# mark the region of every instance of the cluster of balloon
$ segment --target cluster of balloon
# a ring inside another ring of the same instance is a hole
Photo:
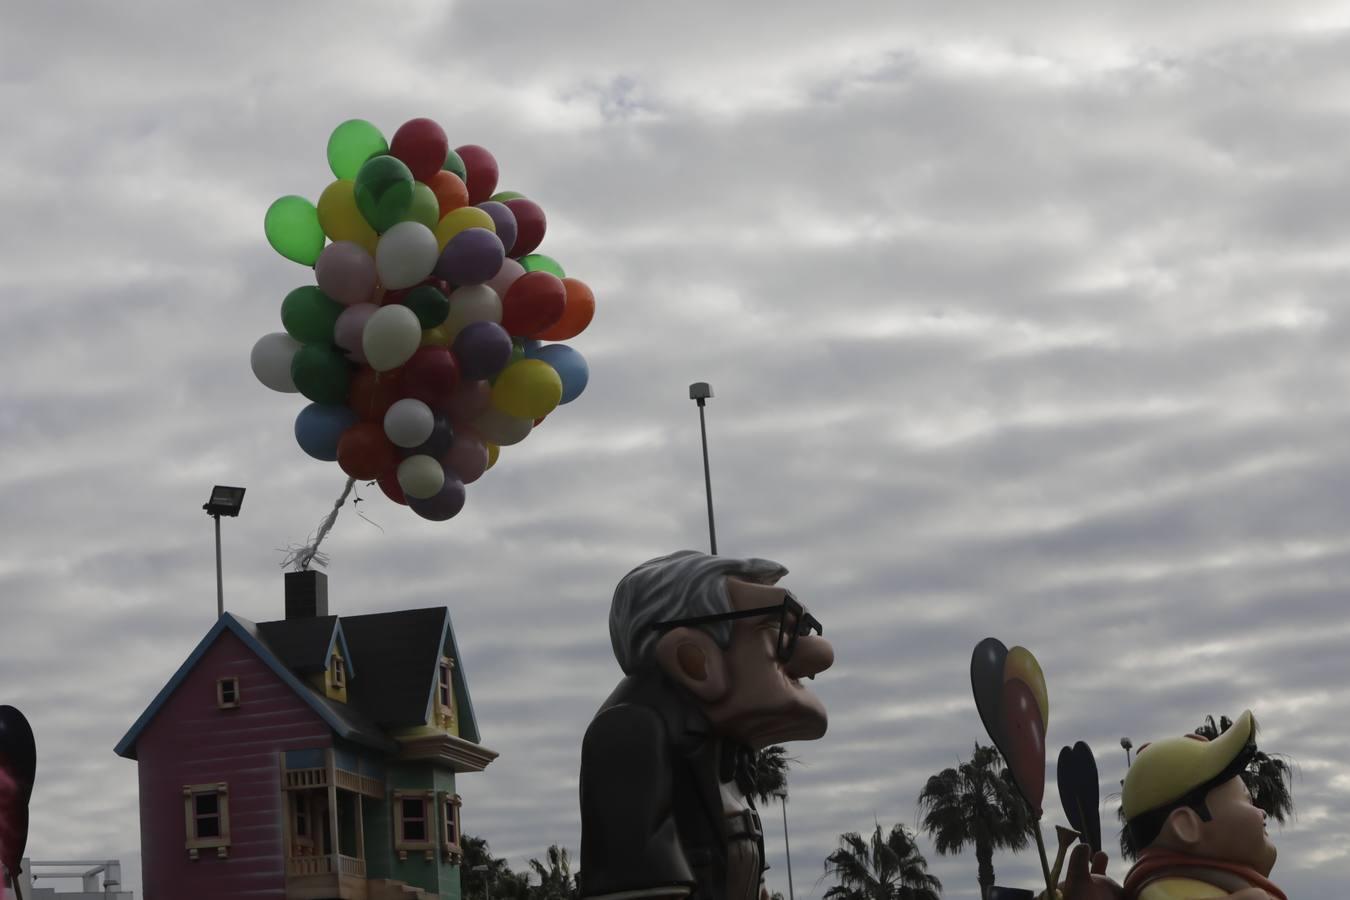
[[[1041,667],[1031,652],[1020,646],[1007,649],[1003,643],[993,638],[986,638],[975,647],[971,662],[971,682],[977,708],[988,734],[1006,761],[1016,784],[1037,819],[1041,817],[1045,783],[1045,735],[1048,728],[1048,695]]]
[[[33,733],[27,720],[19,710],[11,706],[0,706],[0,864],[16,881],[25,850],[28,832],[28,809],[35,776],[36,762],[36,751]],[[3,881],[0,881],[0,894],[3,894]]]
[[[1059,755],[1057,765],[1057,783],[1062,806],[1070,825],[1090,847],[1094,854],[1101,851],[1100,798],[1099,775],[1094,755],[1089,745],[1079,740],[1072,747],[1064,746]]]
[[[537,249],[545,236],[546,220],[540,205],[514,191],[497,192],[498,164],[488,150],[473,144],[452,149],[442,127],[428,118],[404,122],[389,142],[373,124],[357,119],[342,122],[330,136],[326,156],[335,179],[323,190],[316,205],[301,196],[280,197],[267,211],[264,224],[269,243],[284,257],[314,269],[316,284],[297,287],[281,303],[282,332],[265,335],[254,346],[250,362],[263,385],[281,392],[298,392],[311,401],[295,419],[295,436],[302,449],[317,460],[334,461],[352,478],[377,481],[387,497],[436,522],[455,516],[464,505],[466,487],[495,464],[501,446],[519,443],[557,407],[577,399],[590,376],[584,357],[566,343],[590,325],[596,304],[591,289]]]

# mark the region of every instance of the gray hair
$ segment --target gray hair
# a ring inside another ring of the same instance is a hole
[[[617,584],[612,602],[609,623],[611,642],[616,659],[625,674],[633,674],[646,662],[660,636],[651,626],[658,622],[724,613],[732,610],[725,580],[730,576],[757,583],[772,584],[788,572],[785,566],[771,560],[756,558],[741,559],[709,555],[698,551],[684,550],[650,560],[634,568]],[[720,646],[727,647],[731,641],[732,623],[723,621],[698,626],[712,635]]]

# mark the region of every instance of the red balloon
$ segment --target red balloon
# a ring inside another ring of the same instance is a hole
[[[439,408],[446,403],[459,380],[458,366],[450,350],[444,346],[432,346],[420,347],[403,366],[403,382],[406,396],[421,400],[434,408]]]
[[[398,464],[399,456],[395,447],[388,439],[381,424],[373,422],[361,422],[346,430],[339,439],[337,451],[337,460],[340,467],[349,476],[362,480],[377,479],[381,473]]]
[[[475,482],[487,468],[488,452],[486,445],[475,435],[457,432],[452,447],[442,459],[443,464],[465,484]]]
[[[401,505],[407,505],[407,501],[397,478],[397,466],[386,470],[377,480],[378,485],[388,498]]]
[[[1008,745],[1007,749],[1009,768],[1019,789],[1038,817],[1041,815],[1045,783],[1045,770],[1046,766],[1044,722],[1039,705],[1030,686],[1020,679],[1015,678],[1004,681],[1000,709],[1003,729]]]
[[[416,180],[427,183],[439,171],[447,159],[449,148],[448,139],[440,125],[428,118],[415,118],[403,124],[395,133],[391,142],[390,154],[405,163]]]
[[[492,387],[487,380],[473,380],[462,382],[454,389],[449,397],[439,408],[445,412],[455,426],[457,435],[491,405]]]
[[[488,200],[495,191],[499,176],[498,164],[490,152],[478,145],[465,145],[455,149],[465,164],[470,204],[475,205]]]
[[[555,341],[565,341],[577,336],[590,324],[595,312],[595,298],[590,288],[578,279],[566,277],[562,279],[566,292],[566,300],[563,314],[557,323],[534,336],[538,340]]]
[[[515,216],[517,223],[517,238],[511,250],[512,257],[518,258],[533,252],[543,241],[546,230],[546,218],[541,206],[526,198],[515,198],[503,202]]]
[[[526,272],[513,283],[502,299],[502,317],[501,326],[514,336],[532,336],[549,328],[560,320],[565,311],[567,295],[566,288],[561,279],[546,271]]]
[[[352,377],[348,403],[362,420],[370,422],[382,422],[385,414],[390,406],[397,400],[403,398],[402,371],[398,369],[380,373],[367,366],[361,369]]]

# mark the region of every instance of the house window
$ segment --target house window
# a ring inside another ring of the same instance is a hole
[[[447,657],[442,657],[438,669],[436,724],[449,728],[453,725],[454,719],[453,670],[453,662]]]
[[[343,659],[335,654],[332,659],[332,682],[334,687],[340,689],[344,687],[346,679],[345,666]]]
[[[238,708],[240,696],[238,677],[222,677],[217,680],[217,702],[219,709]]]
[[[310,828],[308,802],[307,798],[299,792],[292,793],[294,804],[295,837],[300,838],[310,838]]]
[[[442,852],[448,859],[461,854],[460,839],[461,830],[460,819],[461,798],[456,794],[441,794]]]
[[[395,817],[395,848],[399,853],[400,859],[406,859],[406,853],[412,850],[425,851],[429,858],[433,858],[435,843],[433,838],[434,828],[435,793],[427,791],[394,791]]]
[[[218,856],[225,857],[230,843],[228,789],[225,783],[189,785],[183,787],[186,839],[185,846],[191,858],[196,859],[200,849],[216,848]]]

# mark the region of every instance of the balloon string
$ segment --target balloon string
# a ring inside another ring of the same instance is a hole
[[[282,564],[284,566],[294,566],[295,571],[306,571],[312,562],[325,567],[328,562],[328,556],[319,552],[318,547],[332,528],[343,505],[352,491],[355,479],[349,477],[342,492],[319,527],[312,541],[304,547],[289,554]]]

